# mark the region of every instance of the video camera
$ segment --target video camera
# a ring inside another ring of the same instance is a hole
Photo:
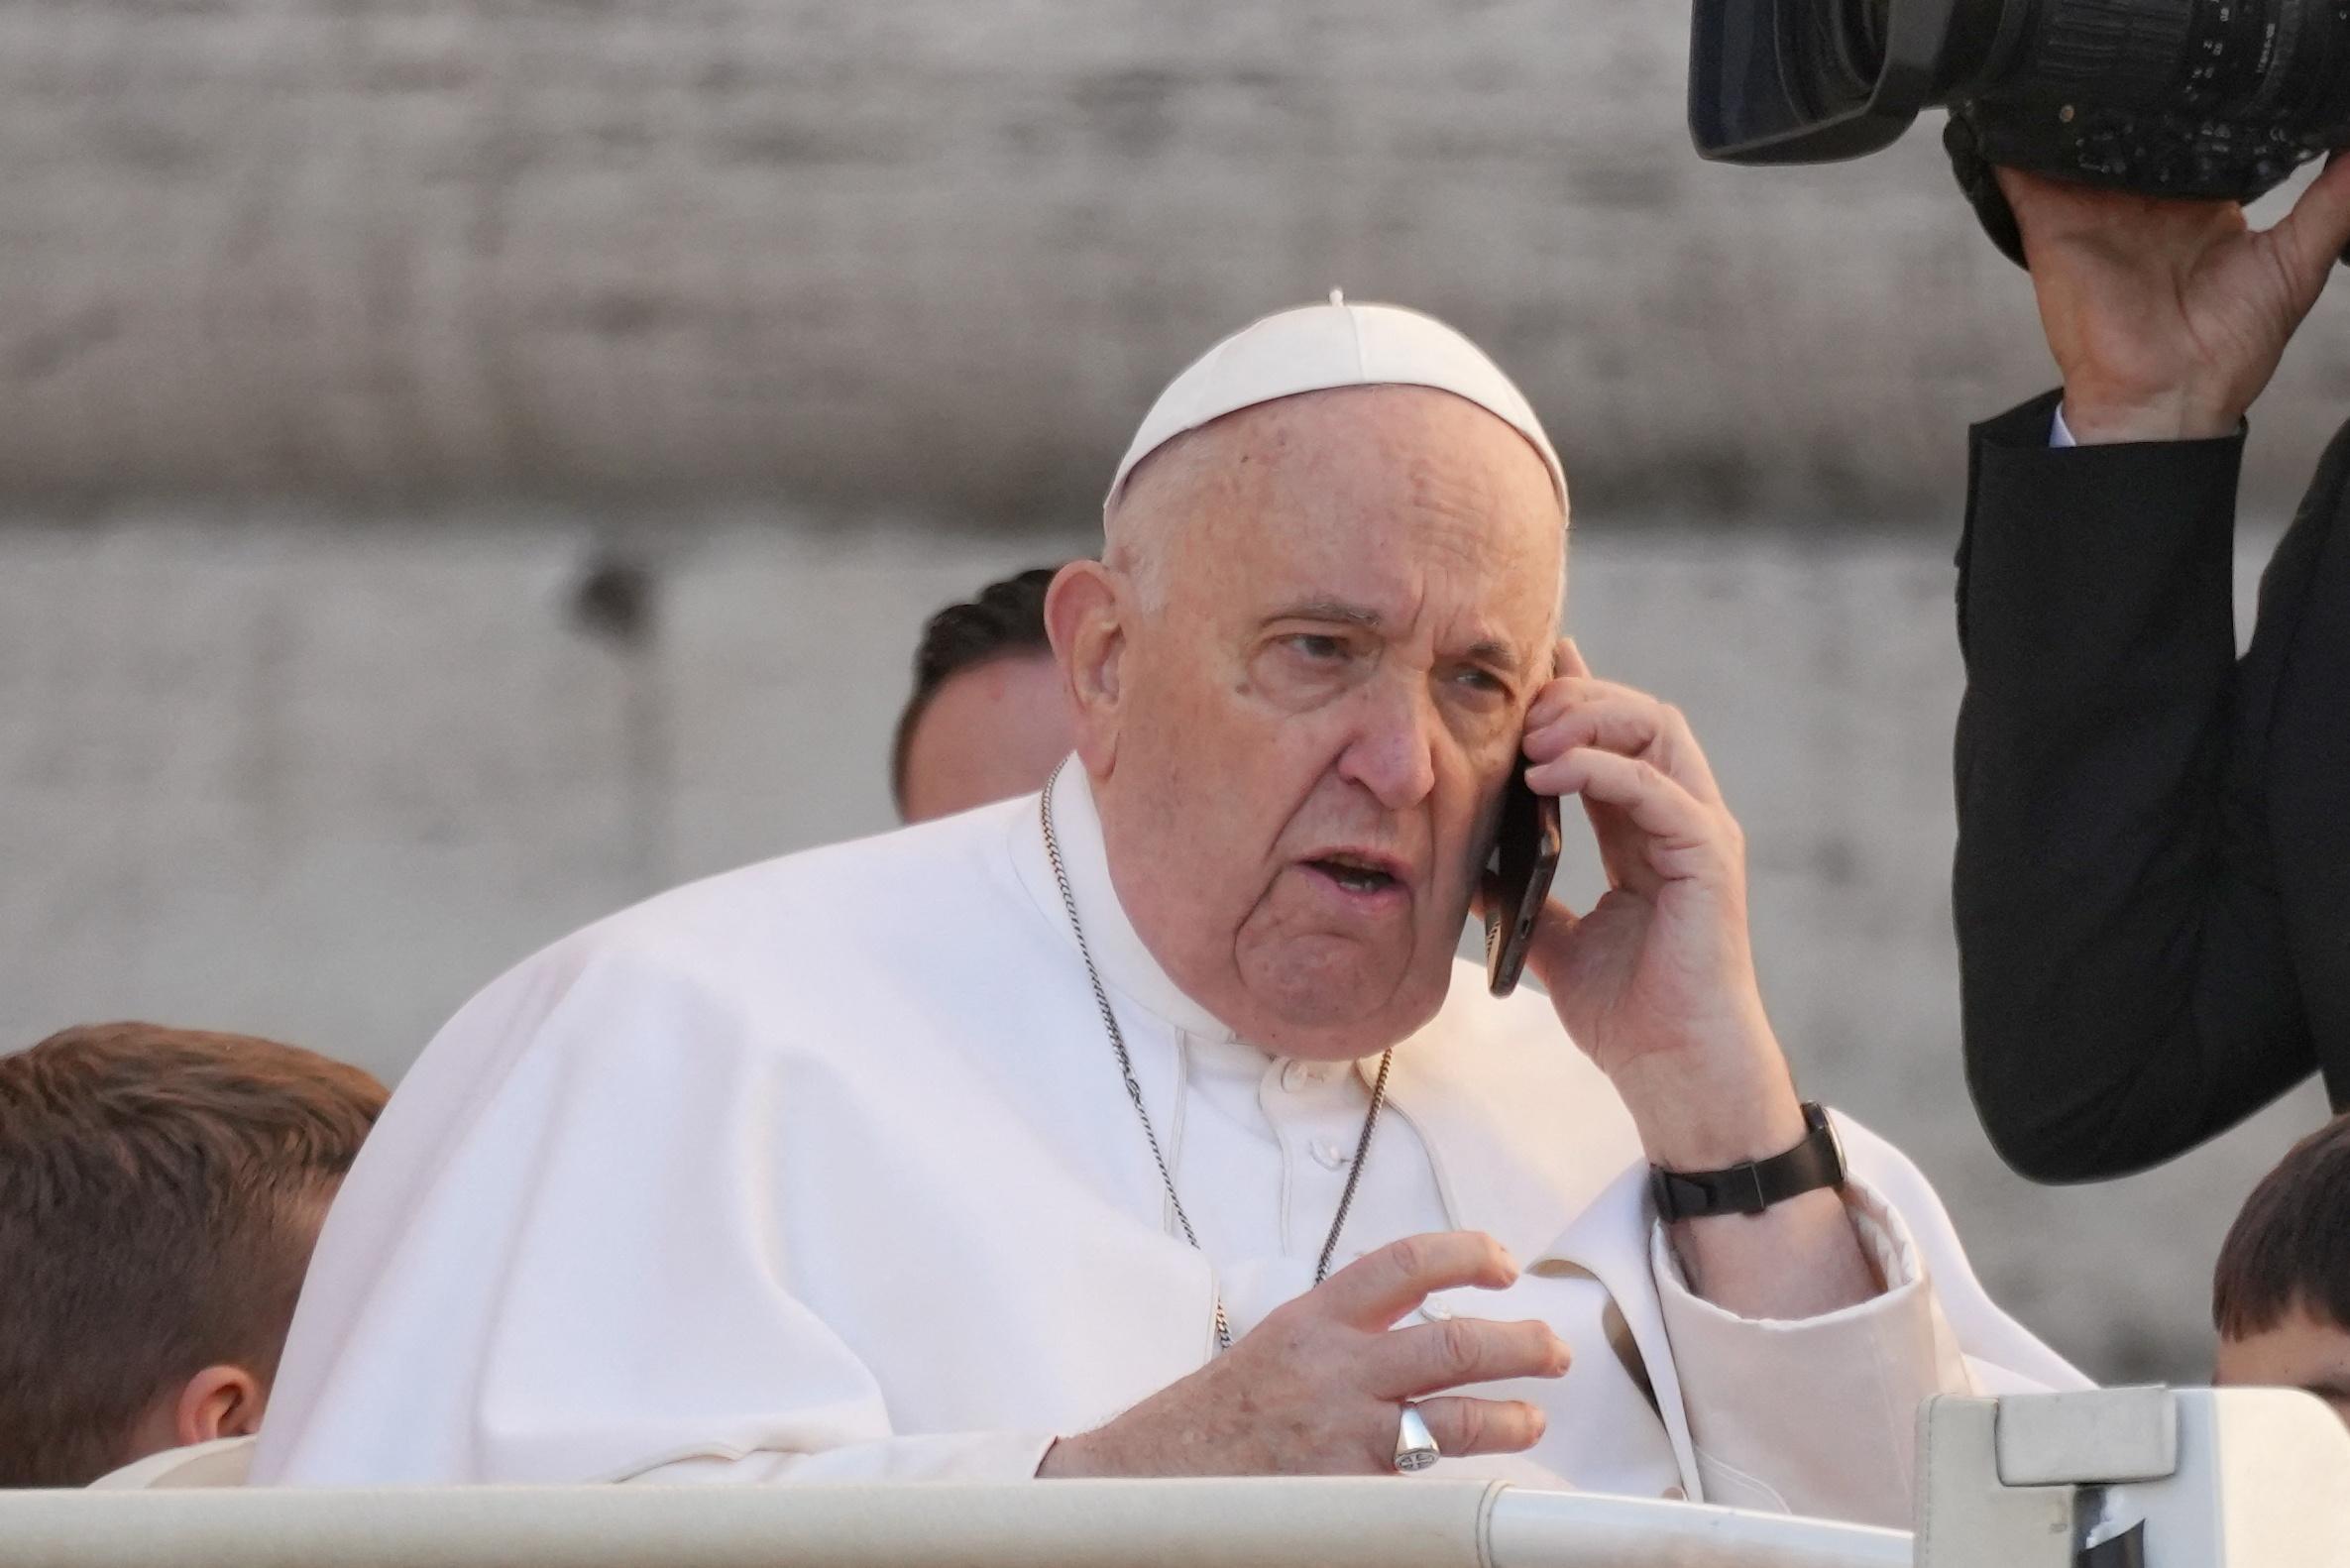
[[[1764,166],[1854,159],[1891,145],[1925,107],[1949,108],[1948,144],[1960,179],[1992,238],[2020,262],[2013,220],[1988,170],[1998,165],[2153,196],[2249,201],[2279,185],[2306,161],[2350,143],[2350,0],[1695,0],[1688,116],[1699,152],[1709,160]]]

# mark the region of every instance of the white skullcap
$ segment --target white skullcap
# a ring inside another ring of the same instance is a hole
[[[1562,463],[1524,396],[1491,359],[1456,330],[1424,314],[1396,306],[1347,304],[1336,290],[1328,304],[1291,309],[1262,319],[1223,340],[1175,379],[1151,408],[1117,470],[1104,504],[1107,511],[1138,465],[1162,446],[1224,415],[1290,395],[1343,388],[1385,386],[1424,387],[1457,394],[1509,423],[1532,445],[1548,469],[1563,511],[1568,502]]]

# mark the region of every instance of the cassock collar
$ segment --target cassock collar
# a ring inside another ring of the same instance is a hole
[[[1238,1043],[1238,1035],[1179,989],[1151,952],[1125,913],[1112,882],[1100,819],[1083,762],[1073,754],[1064,761],[1053,793],[1055,831],[1091,955],[1105,985],[1135,1002],[1184,1034],[1209,1042]],[[1043,840],[1038,809],[1034,805],[1013,815],[1011,848],[1015,867],[1031,896],[1055,926],[1069,935],[1072,959],[1080,961]]]

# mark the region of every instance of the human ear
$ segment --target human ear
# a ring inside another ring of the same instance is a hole
[[[1127,643],[1123,602],[1116,576],[1098,561],[1080,560],[1063,567],[1049,589],[1045,607],[1047,629],[1076,720],[1076,748],[1089,773],[1105,776],[1114,757],[1121,701],[1121,666]]]
[[[219,1438],[251,1435],[259,1430],[267,1396],[259,1378],[243,1367],[218,1363],[200,1370],[183,1387],[174,1404],[174,1436],[182,1447]]]

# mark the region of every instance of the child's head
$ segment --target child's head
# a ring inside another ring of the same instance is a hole
[[[2214,1283],[2213,1317],[2220,1337],[2215,1383],[2299,1388],[2320,1396],[2350,1422],[2350,1115],[2342,1115],[2296,1145],[2252,1193],[2223,1245]]]
[[[324,1210],[385,1101],[384,1087],[362,1070],[272,1041],[132,1024],[72,1028],[20,1053],[0,1056],[0,1486],[76,1486],[161,1448],[252,1431],[258,1422]]]

